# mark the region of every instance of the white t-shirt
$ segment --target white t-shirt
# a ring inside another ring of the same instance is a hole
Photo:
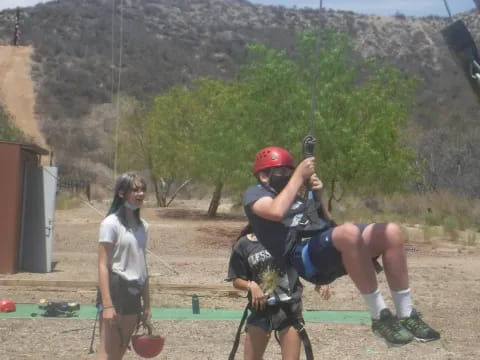
[[[142,219],[143,226],[139,226],[135,229],[129,229],[124,226],[116,214],[111,214],[102,221],[100,226],[99,243],[113,243],[113,251],[109,261],[112,270],[123,278],[130,281],[135,280],[141,284],[145,283],[147,276],[147,272],[145,255],[147,242],[148,224]]]

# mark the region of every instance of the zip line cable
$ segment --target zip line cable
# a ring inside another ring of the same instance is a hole
[[[315,48],[315,54],[317,58],[315,58],[315,63],[314,78],[312,84],[312,97],[311,104],[312,108],[311,109],[312,113],[310,126],[310,130],[309,134],[313,136],[314,132],[314,128],[315,116],[317,108],[317,90],[319,71],[320,46],[320,33],[322,25],[322,20],[323,0],[319,0],[318,24]]]
[[[115,0],[112,0],[112,14],[111,19],[112,23],[111,30],[111,100],[113,106],[114,100],[114,95],[115,73]]]
[[[446,10],[449,16],[451,22],[453,22],[453,18],[448,4],[447,0],[443,0]]]
[[[115,138],[114,153],[114,180],[117,176],[118,164],[118,139],[119,135],[120,101],[121,79],[121,75],[123,63],[123,22],[124,0],[120,0],[120,24],[119,47],[119,53],[118,76],[117,87],[116,110]]]
[[[314,156],[314,148],[316,141],[314,134],[314,128],[315,118],[317,107],[317,90],[320,62],[320,40],[322,24],[323,24],[322,17],[323,1],[319,0],[318,23],[318,29],[317,27],[315,42],[316,40],[314,53],[312,61],[314,68],[314,75],[312,83],[311,102],[311,116],[309,134],[303,139],[302,144],[302,151],[304,158]]]

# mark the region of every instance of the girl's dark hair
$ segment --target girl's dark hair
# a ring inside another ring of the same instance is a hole
[[[248,224],[244,226],[244,227],[240,232],[236,239],[232,242],[232,246],[234,246],[239,239],[244,236],[253,232],[252,228],[249,222]]]
[[[110,208],[106,216],[116,213],[117,215],[124,226],[128,227],[125,215],[124,206],[125,200],[125,196],[128,192],[134,188],[135,184],[140,183],[142,187],[146,190],[146,182],[142,177],[135,173],[129,172],[123,174],[118,177],[115,184],[114,195]],[[134,210],[134,215],[137,221],[138,225],[142,224],[140,217],[140,209]],[[123,193],[123,197],[120,197],[119,193]]]

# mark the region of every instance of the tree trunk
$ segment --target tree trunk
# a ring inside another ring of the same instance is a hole
[[[155,176],[150,172],[150,178],[152,183],[153,183],[156,201],[157,203],[157,207],[165,207],[165,204],[163,200],[162,202],[162,197],[158,186],[158,182]]]
[[[162,207],[167,207],[167,198],[169,191],[171,182],[166,181],[164,177],[160,177],[160,194]]]
[[[180,191],[186,186],[190,183],[191,179],[188,179],[182,183],[175,191],[172,195],[170,199],[166,205],[167,208],[170,204],[175,198]]]
[[[207,214],[208,217],[211,218],[215,217],[217,212],[221,197],[223,185],[223,181],[219,180],[216,185],[215,188],[209,207]]]

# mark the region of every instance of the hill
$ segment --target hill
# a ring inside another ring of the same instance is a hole
[[[122,54],[120,94],[145,100],[175,84],[187,84],[195,77],[204,75],[219,78],[231,78],[246,60],[245,43],[262,42],[270,46],[292,51],[296,31],[315,26],[318,22],[318,12],[311,9],[292,9],[255,5],[243,0],[126,0],[121,23],[118,2],[112,17],[112,0],[58,0],[22,10],[20,43],[34,47],[32,74],[37,95],[36,110],[48,144],[55,149],[62,172],[75,172],[84,177],[93,177],[100,170],[90,165],[100,163],[105,169],[112,164],[111,142],[115,109],[111,104],[118,88],[119,55]],[[414,145],[425,170],[425,176],[432,188],[454,188],[473,195],[480,195],[480,154],[476,146],[480,137],[478,121],[479,102],[461,71],[452,58],[440,32],[448,23],[448,19],[439,17],[413,18],[398,15],[393,17],[364,15],[341,11],[326,11],[323,20],[325,25],[349,34],[354,40],[358,56],[387,62],[423,79],[417,95],[417,105],[412,118],[421,137]],[[11,41],[15,11],[2,11],[0,15],[0,43],[7,44]],[[480,33],[480,16],[475,12],[460,14],[478,42]],[[90,161],[81,168],[71,160],[81,158]],[[123,30],[123,47],[119,46],[120,26]]]
[[[30,76],[30,59],[32,52],[32,47],[0,46],[0,103],[11,116],[12,123],[18,128],[22,130],[25,136],[33,141],[42,147],[46,147],[46,143],[44,138],[38,127],[38,122],[35,117],[34,110],[34,92],[32,80]]]

